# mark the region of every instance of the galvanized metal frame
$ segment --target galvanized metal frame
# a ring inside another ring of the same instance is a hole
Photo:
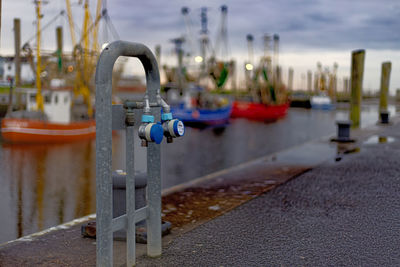
[[[147,156],[147,172],[148,176],[147,193],[147,206],[135,211],[134,150],[134,133],[132,124],[126,127],[126,140],[127,144],[126,159],[127,176],[126,185],[126,200],[127,214],[114,219],[112,217],[112,144],[113,112],[111,96],[112,90],[112,73],[115,62],[119,56],[137,57],[143,65],[145,71],[147,87],[146,94],[151,107],[150,112],[154,117],[156,121],[160,121],[160,109],[161,105],[159,101],[160,85],[160,77],[157,63],[152,51],[142,44],[123,41],[117,41],[110,44],[102,51],[97,64],[95,81],[96,85],[96,229],[96,254],[97,266],[113,266],[113,232],[126,227],[127,233],[127,266],[135,265],[135,223],[145,219],[147,223],[147,256],[155,257],[161,255],[161,199],[160,146],[152,142],[148,143]],[[143,103],[137,103],[137,107],[144,107]]]

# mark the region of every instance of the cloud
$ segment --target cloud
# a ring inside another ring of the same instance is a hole
[[[211,0],[192,0],[188,1],[180,0],[171,1],[159,0],[144,1],[122,0],[107,1],[109,14],[115,27],[118,31],[121,39],[138,42],[143,42],[152,48],[157,44],[162,44],[162,51],[170,55],[174,45],[169,41],[186,33],[184,20],[181,14],[181,8],[185,6],[189,7],[193,33],[197,40],[200,27],[200,10],[203,6],[208,8],[210,38],[214,43],[218,32],[218,26],[220,22],[220,7],[223,3],[228,5],[228,38],[232,56],[245,58],[247,54],[246,34],[250,33],[254,35],[255,54],[260,55],[263,50],[262,35],[276,33],[280,35],[282,53],[309,53],[321,51],[341,51],[349,54],[351,50],[361,48],[367,49],[400,51],[400,3],[396,0],[337,0],[333,1],[323,0],[284,0],[276,1],[254,0],[237,0],[233,1]],[[20,1],[3,1],[3,9],[1,50],[11,54],[13,50],[12,21],[14,17],[21,17],[23,41],[35,31],[32,23],[35,19],[34,4]],[[44,23],[54,16],[65,7],[64,1],[52,1],[43,7]],[[43,48],[48,49],[55,49],[54,30],[49,30],[43,35]],[[82,7],[74,4],[73,9],[75,23],[81,28],[83,15]],[[71,50],[68,24],[65,19],[61,23],[64,27],[65,48]],[[96,1],[90,0],[91,8],[93,14]],[[100,30],[100,35],[105,43],[105,36]],[[314,67],[315,62],[310,62],[310,66]],[[110,33],[107,38],[112,39]]]

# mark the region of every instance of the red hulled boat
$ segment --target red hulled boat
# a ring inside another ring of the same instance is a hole
[[[282,118],[286,116],[289,105],[288,103],[277,105],[266,105],[264,104],[245,101],[234,101],[231,116],[233,118],[246,118],[252,120],[271,122]]]
[[[26,100],[26,109],[10,112],[2,119],[1,126],[1,133],[4,141],[14,143],[56,143],[69,142],[95,138],[96,134],[96,128],[95,119],[88,117],[85,112],[73,116],[77,119],[72,119],[71,104],[72,98],[70,90],[49,90],[44,92],[45,103],[43,111],[35,111],[36,103],[36,89],[26,89],[24,93]]]
[[[2,138],[9,142],[16,143],[50,143],[69,142],[88,139],[95,138],[96,131],[95,120],[87,120],[80,122],[71,122],[67,124],[55,123],[39,120],[35,120],[11,118],[4,118],[1,123]]]

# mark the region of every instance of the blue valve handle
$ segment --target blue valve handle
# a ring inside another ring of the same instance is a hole
[[[161,125],[159,124],[151,124],[147,127],[151,127],[150,130],[150,137],[151,141],[155,142],[156,144],[160,144],[162,141],[164,135],[163,134],[163,129]]]

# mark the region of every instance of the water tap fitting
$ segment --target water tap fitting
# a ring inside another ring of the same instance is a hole
[[[162,141],[163,137],[163,128],[161,124],[159,123],[154,123],[154,116],[146,114],[142,114],[142,123],[139,127],[138,133],[140,138],[142,139],[142,146],[147,146],[148,141],[149,142],[154,142],[159,145]]]
[[[183,122],[177,119],[173,119],[173,118],[171,113],[163,113],[162,116],[162,125],[164,133],[164,135],[167,139],[167,142],[170,143],[172,142],[173,138],[175,138],[183,136],[185,132],[185,128]]]

